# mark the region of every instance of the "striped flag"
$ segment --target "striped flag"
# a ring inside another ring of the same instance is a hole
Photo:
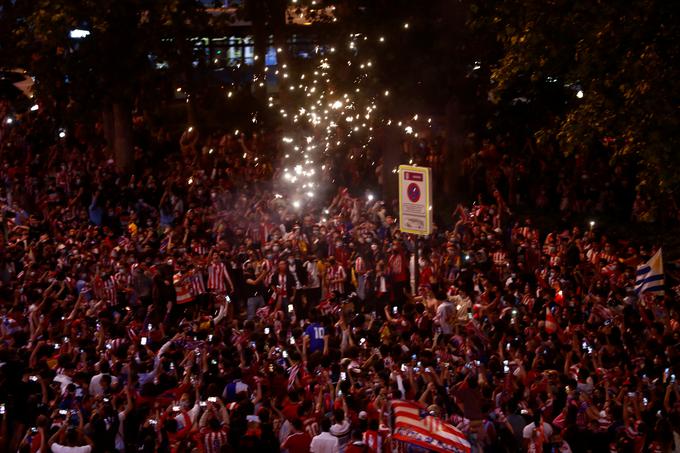
[[[391,406],[394,413],[393,440],[424,448],[430,451],[442,453],[470,453],[472,447],[463,433],[452,425],[424,411],[418,403],[407,401],[392,401]]]
[[[200,270],[195,270],[189,278],[191,283],[192,289],[194,295],[200,295],[206,293],[206,290],[202,274]]]
[[[558,329],[558,325],[556,321],[554,316],[549,307],[546,307],[546,308],[545,331],[549,334],[555,333]]]
[[[639,295],[646,293],[660,295],[664,295],[664,278],[662,256],[662,252],[660,248],[657,252],[648,262],[638,266],[636,273],[635,291]]]
[[[191,283],[187,281],[187,279],[179,273],[178,273],[173,276],[173,281],[176,292],[176,303],[179,305],[191,302],[195,299],[192,291]]]

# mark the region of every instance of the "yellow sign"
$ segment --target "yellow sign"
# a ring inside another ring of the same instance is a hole
[[[399,222],[401,231],[412,234],[425,235],[431,234],[432,228],[432,203],[431,180],[431,169],[427,167],[421,167],[404,165],[400,165],[398,170],[399,184]]]

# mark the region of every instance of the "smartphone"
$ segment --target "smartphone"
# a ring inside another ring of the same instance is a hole
[[[34,382],[37,382],[39,380],[38,376],[33,375],[29,377],[30,380]]]
[[[346,372],[341,372],[340,375],[340,379],[344,381],[345,379],[346,381]]]
[[[207,400],[208,402],[215,403],[217,402],[217,397],[209,397]]]
[[[0,406],[0,415],[4,415],[6,412],[6,408],[5,403],[1,403]]]
[[[105,346],[107,350],[111,350],[112,349],[112,345],[109,343],[110,344],[106,344],[106,346]]]
[[[288,358],[288,355],[287,351],[284,350],[282,354],[284,358]]]
[[[207,402],[205,402],[201,401],[199,404],[200,407],[205,407],[207,406]]]
[[[208,341],[211,342],[213,338],[213,336],[214,335],[210,334],[208,336]]]
[[[398,308],[397,306],[393,306],[392,309],[393,314],[395,314],[395,316],[398,312]]]
[[[59,415],[65,416],[66,414],[67,416],[68,411],[63,409],[58,411]]]
[[[33,434],[37,434],[39,430],[38,429],[37,427],[32,427],[31,429],[31,433]]]
[[[338,393],[338,397],[342,397],[343,395],[343,394],[342,390],[339,390]]]
[[[147,344],[147,337],[142,337],[141,340],[140,344],[143,346],[146,346]]]
[[[268,327],[267,326],[264,330],[265,335],[269,335],[270,333],[270,328]]]
[[[406,368],[408,367],[404,364],[401,365],[401,370],[402,372],[406,372],[408,368]]]
[[[295,339],[292,335],[289,341],[291,345],[295,345]]]
[[[151,425],[155,425],[157,424],[157,420],[153,419],[149,419],[148,422]]]
[[[150,331],[152,330],[152,325],[150,322],[147,326],[147,330]]]
[[[110,400],[109,398],[103,398],[103,402],[107,403],[111,401]]]
[[[293,304],[288,304],[287,309],[288,307],[288,312],[293,312],[294,309]]]
[[[675,383],[676,381],[676,376],[677,375],[673,374],[672,373],[670,381],[671,383]]]
[[[256,345],[255,341],[251,341],[250,343],[250,347],[253,349],[257,348],[256,347]]]
[[[180,406],[173,406],[172,409],[173,411],[178,412],[180,411]]]
[[[361,338],[359,342],[360,345],[365,345],[363,344],[367,341],[366,340],[365,338]]]
[[[636,396],[636,392],[628,392],[628,394],[627,394],[629,398],[637,397]]]

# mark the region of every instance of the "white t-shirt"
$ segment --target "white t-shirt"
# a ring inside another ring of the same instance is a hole
[[[330,433],[338,439],[339,447],[340,452],[344,452],[345,446],[349,443],[350,439],[351,429],[351,425],[349,421],[345,419],[340,423],[333,424],[330,429]]]
[[[457,314],[454,307],[452,303],[448,301],[444,301],[437,309],[437,318],[443,334],[452,334],[454,330],[453,327],[452,321],[454,321]]]
[[[125,448],[124,435],[124,422],[126,417],[124,412],[122,411],[118,413],[119,423],[118,431],[115,438],[115,448],[123,452]]]
[[[78,446],[74,447],[61,445],[57,443],[53,443],[50,450],[54,453],[91,453],[92,449],[90,445],[82,446]]]
[[[310,453],[339,453],[339,446],[338,439],[329,432],[323,432],[318,435],[313,437],[310,446]]]
[[[535,424],[536,423],[532,422],[526,426],[523,430],[523,439],[531,439],[533,432],[535,428]],[[551,426],[547,423],[543,421],[543,429],[546,442],[549,441],[553,434],[553,430]]]
[[[94,396],[103,395],[103,389],[101,385],[101,380],[105,373],[100,373],[100,374],[93,376],[90,381],[89,390],[90,395]],[[117,384],[118,380],[115,376],[111,375],[111,385]]]

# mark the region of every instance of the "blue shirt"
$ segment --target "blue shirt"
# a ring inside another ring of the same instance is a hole
[[[309,352],[322,351],[324,347],[324,343],[325,329],[321,324],[317,323],[313,323],[309,325],[305,331],[305,334],[310,337]]]

